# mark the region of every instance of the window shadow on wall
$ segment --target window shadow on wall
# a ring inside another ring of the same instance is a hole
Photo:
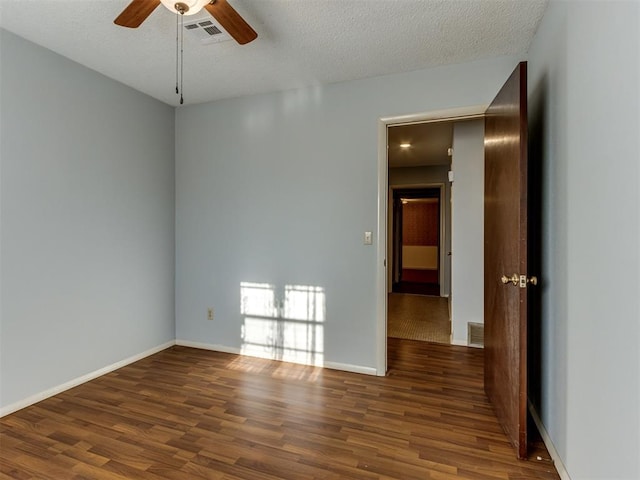
[[[241,354],[251,356],[315,366],[324,366],[324,326],[326,311],[326,298],[324,288],[316,286],[296,285],[286,285],[281,289],[271,283],[262,283],[242,282],[240,286],[240,308],[243,321],[241,332]]]

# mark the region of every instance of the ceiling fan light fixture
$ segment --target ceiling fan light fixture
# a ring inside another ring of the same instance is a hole
[[[187,15],[193,15],[201,11],[204,7],[206,5],[212,1],[210,0],[161,0],[161,2],[167,9],[173,13]]]

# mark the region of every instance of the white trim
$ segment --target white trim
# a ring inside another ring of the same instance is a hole
[[[200,349],[232,354],[236,355],[240,355],[241,353],[240,349],[236,347],[230,347],[222,345],[216,344],[211,344],[199,342],[195,342],[186,340],[176,340],[176,345]]]
[[[324,362],[324,367],[330,369],[337,370],[354,373],[369,375],[379,375],[376,369],[371,367],[367,367],[356,365],[348,364],[333,362]]]
[[[529,411],[537,427],[543,441],[554,463],[554,465],[559,475],[562,480],[571,480],[566,468],[550,437],[543,424],[533,404],[529,401],[528,403]]]
[[[473,106],[455,108],[419,113],[379,118],[386,126],[391,125],[405,125],[415,123],[422,123],[435,122],[445,120],[459,120],[483,117],[489,105],[485,104]]]
[[[378,120],[378,214],[377,237],[376,278],[377,293],[376,297],[377,321],[376,329],[377,335],[376,366],[377,376],[385,376],[387,369],[387,264],[386,260],[387,250],[388,194],[388,160],[387,155],[388,131],[387,127],[391,120],[382,119]]]
[[[176,341],[170,341],[102,368],[76,378],[57,386],[51,388],[4,407],[0,408],[0,418],[39,402],[53,396],[99,377],[106,374],[135,362],[166,349],[174,345]]]
[[[465,340],[454,340],[452,339],[450,343],[453,345],[458,346],[462,346],[470,348],[484,349],[484,347],[479,345],[474,344],[470,344]]]
[[[213,351],[237,355],[248,356],[258,358],[263,358],[270,359],[267,357],[256,356],[247,354],[242,354],[240,349],[236,347],[232,347],[216,344],[210,344],[185,340],[176,340],[176,345]],[[370,375],[377,375],[377,372],[375,368],[335,362],[323,362],[323,365],[319,368],[325,368],[349,372]]]
[[[381,117],[378,121],[378,211],[376,273],[377,297],[376,301],[377,341],[376,368],[378,376],[385,376],[387,368],[387,304],[387,285],[386,262],[388,191],[387,127],[391,125],[414,123],[423,123],[439,121],[483,117],[488,105],[472,106],[390,117]]]

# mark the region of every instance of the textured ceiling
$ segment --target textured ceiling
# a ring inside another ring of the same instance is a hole
[[[258,33],[258,39],[242,47],[233,41],[204,45],[185,34],[184,83],[185,104],[200,103],[218,99],[315,85],[420,69],[432,66],[464,62],[488,57],[526,53],[548,0],[228,0],[231,4]],[[0,0],[0,26],[8,30],[171,105],[176,105],[178,101],[175,91],[175,16],[160,5],[137,30],[115,26],[112,21],[128,4],[130,0]],[[205,11],[187,19],[211,18]]]

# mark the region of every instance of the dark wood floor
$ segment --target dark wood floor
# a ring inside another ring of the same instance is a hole
[[[437,283],[431,283],[411,282],[401,281],[393,285],[392,291],[395,293],[399,293],[412,294],[434,296],[440,296],[440,285]]]
[[[440,288],[438,274],[438,270],[403,269],[400,281],[393,284],[392,288],[394,293],[402,293],[435,296],[440,296]]]
[[[375,377],[283,363],[176,346],[8,416],[0,420],[0,478],[29,479],[225,479],[230,480],[297,479],[558,479],[550,461],[518,461],[495,419],[482,388],[482,350],[397,339],[389,339],[389,376]],[[532,454],[547,459],[548,455],[542,447]]]

